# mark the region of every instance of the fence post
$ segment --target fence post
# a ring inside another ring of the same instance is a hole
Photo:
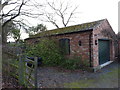
[[[20,85],[24,85],[24,66],[23,57],[20,53],[19,58],[19,67],[18,71],[19,79],[18,77],[19,83]]]
[[[37,70],[38,62],[38,58],[36,57],[34,57],[35,62],[34,66],[35,64],[35,74],[34,72],[35,76],[34,74],[35,78],[35,88],[37,89],[38,88],[37,79]]]

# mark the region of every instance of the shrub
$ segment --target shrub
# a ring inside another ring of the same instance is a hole
[[[65,59],[61,64],[61,66],[67,69],[73,69],[71,70],[76,69],[84,69],[88,67],[89,65],[88,61],[86,60],[82,61],[82,58],[79,56],[80,57],[76,56],[75,58],[75,56],[71,59]]]
[[[42,39],[44,38],[40,39],[40,42],[37,44],[33,46],[30,46],[27,50],[27,54],[28,56],[32,56],[35,57],[33,56],[42,57],[43,61],[43,65],[44,64],[48,66],[55,66],[60,65],[60,64],[62,61],[63,57],[60,52],[58,44],[53,40],[46,38]]]
[[[87,67],[88,67],[89,63],[88,64],[88,60],[85,60],[83,61],[80,55],[78,58],[76,55],[72,58],[70,59],[66,58],[65,59],[63,54],[62,56],[62,54],[59,47],[58,42],[57,44],[55,40],[53,40],[46,38],[42,38],[39,43],[32,46],[28,46],[26,51],[27,51],[26,55],[32,57],[36,57],[34,56],[41,57],[43,60],[43,64],[47,66],[60,66],[67,69],[73,69],[71,70],[76,69],[83,69]]]

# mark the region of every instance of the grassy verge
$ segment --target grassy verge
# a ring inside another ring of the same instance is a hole
[[[118,82],[118,72],[120,75],[120,68],[118,69],[119,68],[115,68],[111,69],[111,71],[104,74],[102,74],[96,78],[95,77],[93,78],[86,79],[75,82],[69,83],[64,83],[64,87],[69,88],[96,88],[107,87],[111,86],[109,87],[113,87],[117,86]]]

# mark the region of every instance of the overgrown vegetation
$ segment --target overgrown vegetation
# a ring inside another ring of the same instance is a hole
[[[43,38],[39,40],[38,44],[30,45],[28,45],[23,42],[22,41],[16,44],[17,43],[9,43],[8,47],[11,48],[11,49],[6,48],[9,50],[6,51],[6,52],[8,53],[4,54],[3,60],[4,58],[3,63],[3,74],[4,78],[3,82],[9,82],[9,78],[14,77],[14,78],[16,81],[16,86],[18,83],[18,81],[21,82],[21,85],[27,85],[25,81],[24,83],[24,74],[23,74],[25,71],[25,67],[23,67],[21,63],[19,61],[18,55],[23,54],[25,54],[25,56],[33,57],[37,56],[35,57],[41,57],[43,60],[43,65],[46,66],[58,66],[68,69],[72,70],[75,69],[79,69],[79,68],[81,69],[87,66],[88,65],[84,60],[83,62],[81,57],[74,57],[70,59],[69,59],[65,57],[64,56],[61,52],[62,49],[60,49],[59,44],[55,41],[57,40],[52,40],[48,38]],[[12,50],[16,51],[13,53],[9,52],[8,51]],[[22,58],[23,62],[25,59],[26,58]],[[23,76],[21,79],[21,74],[21,72]],[[4,52],[5,52],[5,48],[4,47]],[[18,69],[20,68],[22,67],[22,69]],[[18,77],[19,75],[20,77]]]
[[[55,66],[59,65],[62,61],[63,60],[63,56],[61,55],[59,51],[60,51],[56,42],[52,40],[45,38],[43,39],[41,39],[39,43],[33,46],[28,46],[26,52],[27,52],[26,55],[32,57],[36,57],[34,56],[41,57],[42,57],[43,61],[43,64],[49,66]]]
[[[54,40],[52,40],[47,38],[44,38],[40,39],[40,40],[38,44],[31,45],[27,45],[26,55],[32,57],[36,57],[34,56],[41,57],[43,60],[43,64],[47,66],[59,66],[64,68],[74,70],[72,69],[77,69],[81,68],[81,69],[85,68],[89,65],[87,61],[87,60],[82,61],[82,58],[80,57],[76,57],[74,56],[73,58],[69,59],[64,56],[61,52],[60,50],[62,49],[59,48],[59,44]]]
[[[11,63],[16,66],[18,65],[18,61],[17,60],[14,56],[10,55],[7,53],[3,53],[2,56],[2,88],[6,88],[10,87],[11,88],[21,88],[24,86],[19,85],[17,80],[18,80],[16,76],[18,72],[18,69],[17,71],[18,68],[15,68],[11,67]]]
[[[67,69],[72,69],[70,70],[77,69],[83,69],[83,70],[88,67],[89,64],[88,64],[87,60],[82,61],[82,60],[81,56],[74,56],[74,57],[69,59],[65,59],[61,64],[61,66]]]

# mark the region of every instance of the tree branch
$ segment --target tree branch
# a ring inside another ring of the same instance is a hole
[[[16,6],[16,7],[12,9],[6,14],[2,14],[2,17],[11,16],[9,14],[13,11],[15,11],[18,6]]]
[[[69,9],[69,7],[71,7],[71,6],[69,6],[70,4],[67,3],[66,6],[63,5],[64,4],[64,2],[60,2],[60,4],[59,4],[60,6],[59,7],[56,7],[54,0],[52,3],[47,2],[48,6],[54,11],[52,12],[54,14],[54,16],[51,15],[51,14],[49,14],[49,19],[48,16],[47,17],[50,22],[58,28],[58,26],[57,23],[54,21],[59,20],[54,17],[57,16],[61,19],[61,22],[65,28],[66,27],[70,21],[70,19],[72,18],[73,15],[74,15],[75,11],[77,9],[78,6],[74,8],[73,10],[71,11],[71,13],[67,12],[68,9]],[[67,17],[65,16],[68,15]],[[65,7],[64,9],[63,7]],[[48,14],[48,12],[46,12]],[[67,18],[67,17],[69,17]],[[53,18],[52,17],[53,17]],[[52,19],[51,19],[52,18]],[[53,23],[54,22],[54,23]],[[57,25],[57,26],[56,25]]]
[[[7,4],[8,6],[8,2],[10,1],[6,1],[1,5],[0,10],[1,11]]]
[[[69,22],[74,12],[78,7],[76,7],[70,14],[70,15],[65,25],[67,25]]]
[[[24,1],[25,0],[22,0],[22,2],[19,8],[18,13],[14,16],[12,17],[4,23],[3,22],[2,28],[13,19],[17,17],[18,16],[19,16],[22,6],[25,4]]]
[[[49,22],[51,22],[54,26],[55,24],[56,28],[60,28],[59,27],[55,21],[56,20],[51,19],[51,16],[50,18],[47,14],[46,17],[48,18]]]

